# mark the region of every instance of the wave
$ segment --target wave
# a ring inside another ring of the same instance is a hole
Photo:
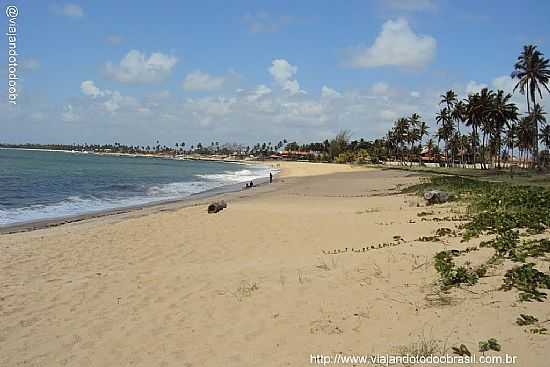
[[[124,208],[171,200],[180,199],[221,186],[218,184],[207,182],[176,182],[167,184],[153,186],[146,188],[143,193],[128,197],[113,197],[86,195],[79,196],[75,195],[69,196],[60,202],[43,205],[33,205],[25,207],[4,209],[0,209],[0,226],[4,226],[49,219],[62,218],[80,215],[97,213],[109,210]]]
[[[226,183],[236,183],[247,182],[258,179],[268,177],[270,172],[274,171],[270,169],[265,167],[250,167],[250,169],[244,169],[237,171],[224,171],[223,173],[213,174],[201,174],[196,175],[197,177],[213,181],[216,181]]]
[[[6,226],[42,220],[63,218],[86,214],[91,214],[105,211],[186,198],[194,194],[203,192],[231,184],[250,181],[268,177],[270,172],[277,173],[267,167],[247,165],[244,169],[211,174],[195,174],[195,181],[176,182],[152,185],[117,183],[98,186],[94,195],[79,194],[68,196],[62,200],[54,203],[30,205],[25,207],[12,208],[0,207],[0,226]]]

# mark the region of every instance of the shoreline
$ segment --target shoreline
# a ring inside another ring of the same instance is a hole
[[[6,225],[0,225],[0,235],[38,230],[73,223],[110,216],[129,214],[144,211],[144,215],[151,212],[180,208],[202,204],[201,200],[211,199],[226,194],[243,192],[243,186],[247,181],[239,183],[231,183],[200,192],[194,193],[189,196],[176,199],[171,199],[110,209],[101,210],[80,214],[34,220]],[[345,171],[350,168],[355,170],[368,169],[372,168],[356,167],[330,163],[295,162],[251,161],[226,162],[267,168],[273,171],[274,181],[279,179],[304,176],[328,174],[334,171]],[[268,176],[252,180],[257,188],[268,184]],[[255,190],[246,190],[246,192],[258,192]],[[213,159],[207,159],[204,161],[218,161]],[[316,168],[308,170],[308,166]]]
[[[98,218],[120,214],[125,214],[146,209],[152,209],[156,208],[160,210],[166,206],[180,205],[180,207],[191,206],[194,202],[226,193],[242,191],[242,186],[248,181],[221,184],[223,185],[191,194],[185,197],[153,201],[144,203],[113,208],[95,210],[87,212],[56,217],[38,219],[4,225],[0,225],[0,235],[14,233],[31,231],[71,223],[84,221],[89,219]],[[218,159],[211,159],[181,158],[139,154],[83,152],[75,151],[48,149],[12,148],[1,147],[0,149],[9,150],[37,151],[48,152],[58,152],[68,154],[89,154],[101,156],[111,156],[137,158],[152,158],[178,160],[194,160],[231,163],[247,166],[251,166],[272,169],[274,177],[278,175],[279,171],[266,162],[258,161],[242,161]],[[265,184],[268,179],[267,176],[251,180],[258,186]]]
[[[466,212],[462,202],[451,202],[427,207],[421,196],[403,193],[401,188],[422,182],[419,174],[394,170],[358,169],[340,166],[295,165],[280,168],[284,175],[256,189],[220,194],[229,206],[218,214],[209,214],[199,199],[195,205],[183,206],[179,203],[93,219],[50,228],[1,236],[0,247],[4,260],[0,266],[0,295],[3,326],[0,330],[0,365],[58,366],[63,360],[79,366],[128,365],[205,366],[308,365],[311,354],[401,354],[427,344],[435,353],[443,355],[450,347],[464,344],[473,351],[480,341],[496,338],[505,354],[518,356],[519,365],[542,366],[548,358],[547,335],[531,334],[514,322],[520,313],[536,316],[540,320],[550,320],[550,311],[545,302],[517,303],[517,292],[495,291],[502,286],[502,274],[490,274],[468,288],[453,288],[443,293],[438,287],[439,276],[434,265],[434,255],[446,248],[465,252],[454,261],[478,263],[492,257],[492,250],[480,247],[475,253],[467,250],[487,238],[474,239],[467,243],[451,234],[429,242],[443,228],[458,231],[462,222],[452,219]],[[283,176],[297,172],[303,176]]]
[[[54,218],[48,218],[0,226],[0,235],[26,232],[79,222],[110,216],[129,214],[143,210],[149,213],[166,210],[171,210],[203,204],[200,201],[226,194],[239,192],[243,191],[242,187],[246,182],[234,183],[225,185],[189,195],[189,196],[176,199],[171,199],[110,209],[101,210],[85,213]],[[257,188],[267,184],[268,178],[259,178],[252,180]]]

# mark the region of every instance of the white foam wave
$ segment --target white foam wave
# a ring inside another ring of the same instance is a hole
[[[268,177],[271,170],[265,167],[249,167],[249,169],[244,169],[237,171],[224,171],[223,173],[215,174],[210,174],[196,175],[196,176],[204,179],[226,183],[236,183],[247,182],[261,178]]]
[[[194,194],[206,191],[230,184],[250,181],[269,176],[269,172],[277,172],[266,167],[246,165],[246,168],[236,171],[227,171],[217,174],[196,175],[202,181],[186,182],[177,182],[157,185],[146,188],[142,194],[131,197],[108,197],[80,196],[76,195],[70,196],[59,202],[46,205],[35,205],[19,208],[0,209],[0,226],[5,226],[42,220],[62,218],[85,214],[89,214],[121,208],[143,205],[152,203],[185,198]]]
[[[196,193],[203,192],[217,187],[222,185],[209,182],[178,182],[149,187],[145,192],[145,195],[126,198],[106,198],[71,196],[67,197],[63,201],[46,205],[34,205],[20,208],[0,209],[0,226],[4,226],[41,220],[60,218],[93,213],[120,208],[130,207],[164,201],[184,198]]]

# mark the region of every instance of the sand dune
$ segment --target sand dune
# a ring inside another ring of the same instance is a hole
[[[506,354],[517,355],[520,366],[545,366],[550,356],[547,335],[530,335],[513,323],[521,312],[550,317],[547,303],[517,304],[514,292],[495,291],[502,281],[494,277],[483,278],[475,287],[453,290],[448,296],[437,292],[432,256],[443,248],[465,248],[458,238],[450,237],[439,243],[416,241],[421,236],[432,235],[438,227],[456,227],[457,222],[421,221],[417,214],[426,209],[417,197],[399,194],[395,186],[416,183],[419,177],[402,172],[320,165],[284,164],[276,183],[245,192],[222,195],[229,207],[215,216],[207,214],[205,205],[112,216],[46,229],[0,236],[0,366],[310,366],[310,354],[343,354],[396,353],[422,340],[432,343],[439,351],[463,343],[475,352],[478,341],[496,337]],[[463,211],[457,204],[445,204],[433,208],[435,217]],[[399,243],[393,246],[361,252],[363,248],[381,243]]]

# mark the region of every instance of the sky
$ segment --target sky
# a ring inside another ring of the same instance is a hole
[[[462,97],[486,86],[511,92],[514,84],[509,75],[524,44],[535,44],[550,58],[550,1],[452,1],[448,0],[276,1],[77,1],[65,2],[0,0],[3,10],[12,5],[17,8],[17,17],[3,15],[4,34],[15,21],[17,64],[15,97],[9,95],[10,59],[4,61],[4,87],[0,92],[0,143],[93,143],[154,144],[157,140],[169,146],[182,141],[189,145],[214,141],[249,144],[266,141],[321,141],[344,129],[349,130],[354,138],[372,139],[383,136],[397,118],[417,112],[433,127],[440,94],[452,88]],[[524,97],[516,92],[513,99],[525,110]],[[3,43],[8,55],[10,39],[6,34]]]

